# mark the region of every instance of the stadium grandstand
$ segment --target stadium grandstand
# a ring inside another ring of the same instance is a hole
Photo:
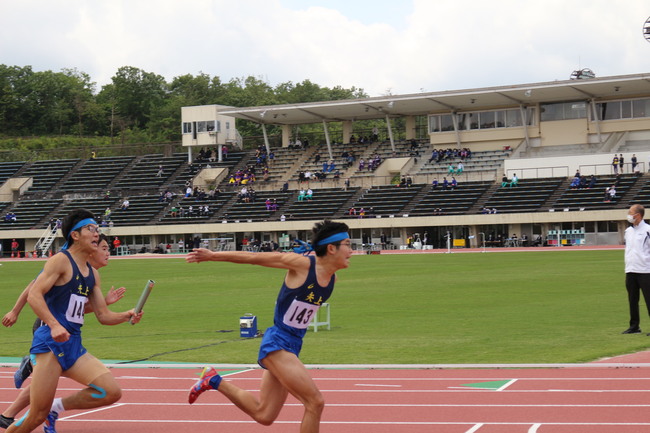
[[[413,244],[426,248],[460,247],[527,245],[564,246],[622,244],[626,210],[632,202],[650,206],[650,74],[627,75],[346,100],[240,108],[214,105],[182,108],[182,140],[169,153],[81,159],[0,162],[0,235],[5,258],[10,252],[12,239],[18,240],[22,253],[43,255],[60,247],[63,239],[54,237],[56,220],[75,207],[87,207],[100,217],[106,234],[122,239],[121,254],[158,251],[179,252],[180,239],[187,245],[197,238],[212,249],[257,249],[273,242],[286,249],[291,238],[305,239],[314,221],[325,218],[346,219],[355,249],[408,248]],[[262,124],[265,141],[259,148],[244,149],[235,124],[240,118]],[[296,132],[305,124],[322,125],[322,139],[308,143]],[[270,124],[281,128],[281,143],[272,146],[265,131]],[[379,120],[384,128],[359,129],[359,120]],[[334,138],[328,131],[334,122],[342,132]]]

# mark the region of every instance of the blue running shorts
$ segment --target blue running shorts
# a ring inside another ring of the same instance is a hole
[[[34,334],[32,346],[30,350],[30,354],[37,354],[51,352],[56,356],[57,360],[61,366],[63,371],[65,371],[72,367],[79,358],[88,351],[82,346],[81,334],[71,334],[68,341],[61,343],[54,341],[51,336],[50,329],[48,326],[41,326]]]
[[[299,356],[303,342],[302,338],[297,337],[290,335],[274,326],[267,329],[264,334],[260,348],[258,358],[258,363],[262,368],[266,368],[263,364],[263,359],[270,353],[280,350],[285,350]]]

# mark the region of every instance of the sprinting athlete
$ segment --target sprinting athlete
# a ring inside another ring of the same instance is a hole
[[[29,385],[22,389],[12,404],[0,414],[0,428],[6,428],[13,423],[15,416],[29,405],[30,393],[30,387]],[[98,251],[90,257],[89,262],[94,269],[98,270],[108,265],[108,260],[110,256],[110,249],[107,237],[100,233]],[[24,290],[17,300],[13,308],[2,318],[2,324],[7,327],[13,326],[17,321],[27,301],[29,290],[33,286],[34,279]],[[31,365],[30,356],[25,356],[22,361],[19,368],[14,375],[14,380],[16,388],[20,388],[23,381],[31,374],[33,366]],[[112,287],[104,298],[107,305],[113,304],[118,301],[124,296],[126,289],[123,287],[116,289]],[[39,326],[43,323],[38,317],[34,326],[34,333]],[[92,311],[89,304],[86,304],[86,314]],[[50,413],[49,417],[55,419],[54,414]],[[59,399],[55,399],[53,406],[56,405]],[[51,421],[52,427],[55,421]]]
[[[66,239],[65,250],[48,259],[42,272],[36,279],[28,294],[28,302],[37,315],[45,324],[36,330],[30,351],[34,368],[31,385],[30,400],[30,409],[26,415],[9,426],[7,433],[21,433],[30,432],[43,423],[50,412],[60,375],[68,377],[88,387],[61,400],[64,409],[88,409],[112,404],[121,397],[121,389],[108,369],[96,358],[86,351],[81,342],[81,328],[84,322],[85,303],[90,303],[100,323],[107,325],[113,325],[129,321],[138,322],[142,315],[131,310],[119,313],[108,310],[100,289],[99,274],[87,263],[91,255],[97,251],[99,238],[99,228],[91,212],[84,209],[73,210],[64,220],[61,231]]]
[[[210,261],[224,261],[286,269],[287,273],[277,299],[274,317],[274,325],[266,330],[261,345],[257,362],[264,368],[259,397],[222,379],[214,368],[206,367],[203,371],[200,379],[189,392],[189,404],[194,403],[201,393],[211,389],[217,390],[257,422],[263,425],[271,425],[279,415],[289,392],[304,405],[304,413],[300,429],[300,433],[314,433],[319,431],[321,415],[324,408],[323,397],[299,357],[304,335],[309,324],[314,318],[318,309],[331,295],[336,279],[335,272],[348,267],[352,253],[347,224],[326,220],[313,227],[312,245],[316,256],[289,253],[269,252],[212,252],[206,249],[194,249],[185,260],[191,263]]]

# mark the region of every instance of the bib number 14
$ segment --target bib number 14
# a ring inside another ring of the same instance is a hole
[[[66,319],[70,322],[78,324],[84,324],[84,315],[85,305],[88,300],[88,298],[72,294],[70,298],[68,308],[66,312]]]

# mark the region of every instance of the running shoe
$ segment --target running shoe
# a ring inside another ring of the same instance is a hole
[[[50,411],[47,417],[43,426],[43,429],[44,433],[56,433],[55,426],[55,424],[58,418],[58,412],[51,410],[53,411]]]
[[[14,374],[14,384],[17,389],[21,388],[24,381],[31,375],[33,368],[30,360],[30,356],[26,354],[23,358],[18,369]]]
[[[5,417],[5,416],[0,414],[0,428],[7,428],[14,422],[14,418]]]
[[[189,404],[193,404],[199,396],[201,394],[209,389],[213,389],[209,382],[211,378],[218,375],[218,372],[214,368],[210,367],[205,367],[202,372],[200,378],[196,384],[190,389],[188,400]]]

